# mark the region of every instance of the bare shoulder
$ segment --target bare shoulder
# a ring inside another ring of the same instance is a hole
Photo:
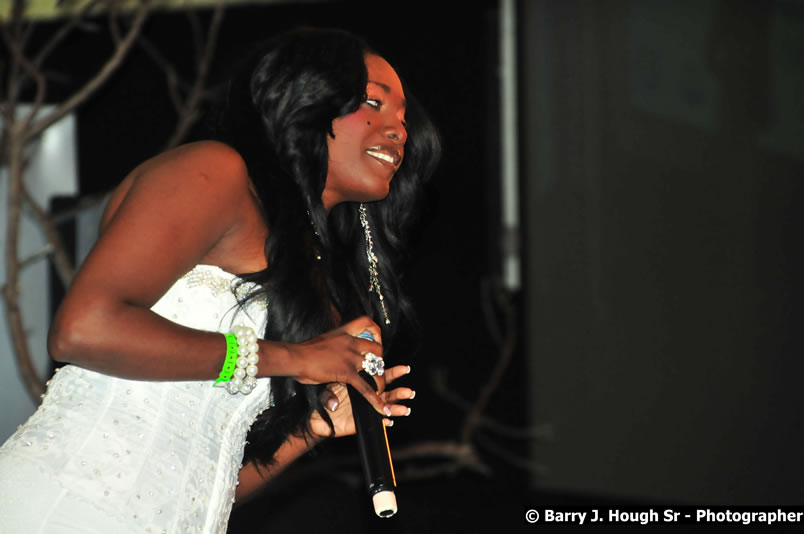
[[[201,141],[174,148],[147,161],[132,172],[137,177],[145,175],[160,177],[169,174],[174,179],[193,179],[199,177],[209,181],[243,185],[248,182],[248,172],[244,161],[238,152],[233,148],[223,143],[215,141]]]
[[[245,169],[245,163],[239,153],[232,147],[222,142],[210,140],[206,140],[187,144],[179,147],[169,152],[175,152],[178,157],[186,157],[220,165],[224,170],[235,171],[241,171]]]
[[[215,141],[200,141],[180,146],[150,158],[135,168],[112,193],[101,221],[101,229],[105,228],[123,203],[132,192],[150,191],[161,195],[174,193],[186,198],[211,197],[224,201],[237,202],[249,194],[249,179],[246,165],[239,153],[233,148],[223,143]]]
[[[183,274],[199,263],[212,263],[228,270],[256,263],[254,251],[264,251],[264,232],[259,232],[261,218],[250,191],[250,181],[244,161],[235,150],[221,143],[206,141],[181,146],[150,159],[133,170],[111,197],[102,222],[102,231],[96,244],[77,277],[75,294],[103,291],[127,302],[150,307]],[[129,281],[149,272],[147,279],[134,284]],[[115,272],[120,276],[109,279],[108,272]]]

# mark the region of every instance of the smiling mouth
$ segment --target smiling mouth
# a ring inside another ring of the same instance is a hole
[[[376,159],[389,164],[397,168],[401,162],[401,154],[396,149],[389,147],[372,147],[366,151],[366,153]]]
[[[365,151],[371,156],[393,164],[394,164],[394,158],[391,156],[379,152],[369,151]]]

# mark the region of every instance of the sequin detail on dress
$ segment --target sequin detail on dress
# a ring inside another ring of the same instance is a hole
[[[257,284],[250,282],[246,282],[240,283],[238,278],[229,278],[220,274],[223,273],[233,276],[219,268],[206,265],[198,265],[181,278],[186,281],[188,287],[191,288],[202,286],[210,289],[215,296],[220,292],[234,292],[238,302],[243,301],[253,289],[258,288]],[[265,297],[258,297],[254,299],[264,306],[268,306]]]

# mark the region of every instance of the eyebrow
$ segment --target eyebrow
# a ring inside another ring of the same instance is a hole
[[[391,88],[386,84],[381,82],[370,80],[369,79],[368,83],[374,84],[382,88],[386,94],[390,94],[391,92]],[[406,108],[407,107],[407,103],[406,99],[403,99],[401,103],[402,107]]]

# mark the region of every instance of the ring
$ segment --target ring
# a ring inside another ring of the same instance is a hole
[[[368,374],[372,376],[383,375],[384,371],[384,360],[373,353],[369,352],[364,355],[364,359],[362,363],[362,367]]]

